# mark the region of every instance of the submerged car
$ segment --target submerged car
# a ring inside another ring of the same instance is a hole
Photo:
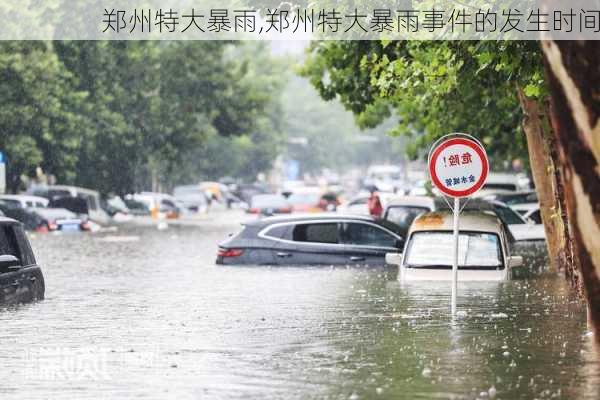
[[[294,212],[314,212],[335,211],[339,204],[338,196],[332,192],[326,192],[324,193],[319,190],[314,191],[298,191],[290,194],[287,200]]]
[[[44,298],[45,290],[44,278],[41,270],[36,261],[28,239],[20,223],[12,219],[2,217],[0,220],[0,304],[11,304],[27,302]]]
[[[384,265],[386,253],[397,251],[403,246],[403,238],[398,232],[398,227],[386,221],[379,221],[367,216],[324,214],[311,216],[270,217],[247,223],[242,231],[219,245],[217,264],[296,265]]]
[[[80,187],[63,185],[52,185],[48,186],[34,186],[29,189],[27,193],[46,198],[51,201],[53,200],[65,203],[59,207],[65,208],[66,203],[70,207],[77,207],[77,209],[85,209],[89,219],[101,225],[107,225],[110,221],[110,216],[101,208],[101,199],[100,194],[96,191]],[[75,200],[70,203],[65,198],[68,197],[82,199],[86,206],[82,206],[80,201]],[[79,213],[79,211],[73,210],[72,211]]]
[[[16,220],[22,223],[24,228],[27,230],[39,232],[64,231],[89,231],[91,228],[89,221],[84,218],[83,219],[68,210],[59,208],[22,208],[17,206],[4,204],[0,203],[0,209],[5,216]]]
[[[31,208],[29,207],[43,208],[48,206],[49,200],[45,198],[37,196],[23,195],[8,195],[0,195],[0,204],[10,205],[21,208]]]
[[[208,200],[204,191],[201,189],[199,185],[185,185],[183,186],[178,186],[174,188],[173,195],[186,209],[192,212],[201,213],[205,213],[208,208]]]
[[[503,281],[511,278],[511,269],[523,265],[522,256],[512,256],[509,244],[510,237],[506,231],[505,226],[498,217],[481,212],[463,212],[460,218],[458,281]],[[453,216],[451,212],[442,211],[422,214],[412,224],[403,253],[388,254],[386,258],[387,263],[400,266],[399,279],[404,281],[415,280],[452,280],[453,251],[454,247],[453,224]]]
[[[260,194],[252,197],[247,212],[253,214],[269,215],[278,214],[288,214],[292,212],[292,208],[284,196],[276,194]]]

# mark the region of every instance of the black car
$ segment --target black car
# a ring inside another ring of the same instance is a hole
[[[271,217],[258,220],[246,224],[241,232],[219,245],[217,264],[298,265],[385,265],[385,253],[396,252],[403,247],[403,238],[399,233],[399,228],[391,222],[378,220],[365,216],[348,216],[327,214],[301,217]]]
[[[12,219],[1,217],[0,220],[0,304],[4,305],[9,304],[21,303],[44,298],[45,289],[44,278],[41,269],[37,264],[27,237],[23,229],[22,224]]]

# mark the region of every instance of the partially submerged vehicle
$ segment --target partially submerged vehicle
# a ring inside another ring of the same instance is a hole
[[[279,194],[261,194],[252,196],[247,213],[270,216],[276,214],[288,214],[292,212],[292,207],[284,196]]]
[[[501,281],[511,279],[511,269],[523,265],[523,257],[511,255],[510,236],[506,231],[505,226],[498,217],[481,212],[463,212],[460,217],[458,281]],[[391,253],[386,256],[386,260],[390,265],[399,265],[399,279],[404,281],[417,280],[452,280],[453,250],[453,213],[445,211],[421,214],[411,225],[403,253]]]
[[[28,239],[20,223],[12,219],[0,217],[0,304],[6,305],[26,302],[43,299],[45,294],[45,284],[43,275],[40,267],[38,266]]]
[[[386,253],[397,251],[403,246],[403,237],[399,235],[397,226],[385,221],[379,221],[367,216],[324,214],[309,216],[270,217],[253,221],[244,225],[244,229],[238,234],[221,243],[218,251],[217,264],[292,265],[384,265]]]
[[[175,187],[173,191],[173,195],[188,211],[199,213],[205,213],[208,209],[208,200],[205,191],[198,185],[184,185]]]
[[[79,214],[78,210],[85,209],[89,219],[98,224],[105,225],[110,222],[110,216],[101,208],[101,198],[99,192],[89,189],[74,186],[62,185],[50,185],[48,186],[35,186],[29,189],[28,193],[38,196],[47,198],[52,202],[63,201],[63,204],[71,204],[78,209],[71,209],[69,210]],[[83,200],[86,205],[81,205],[81,202],[64,200],[66,198],[77,198]],[[62,207],[68,209],[68,207]]]
[[[0,204],[12,205],[16,207],[25,208],[29,208],[33,207],[38,208],[43,208],[48,207],[49,200],[46,198],[38,196],[24,195],[14,195],[4,194],[0,196]]]

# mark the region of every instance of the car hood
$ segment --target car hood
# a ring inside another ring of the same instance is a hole
[[[399,278],[402,281],[452,281],[453,278],[452,269],[438,269],[416,268],[410,268],[402,267],[400,271]],[[463,270],[459,269],[457,275],[458,281],[503,281],[509,279],[506,270]]]
[[[512,224],[514,225],[509,225],[509,229],[516,241],[535,240],[545,240],[545,233],[544,226],[541,224],[532,225],[528,224]]]

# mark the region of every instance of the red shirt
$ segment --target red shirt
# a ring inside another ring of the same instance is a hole
[[[369,213],[372,216],[379,218],[381,218],[383,213],[383,208],[379,197],[378,194],[374,193],[369,197],[367,205],[368,205]]]

